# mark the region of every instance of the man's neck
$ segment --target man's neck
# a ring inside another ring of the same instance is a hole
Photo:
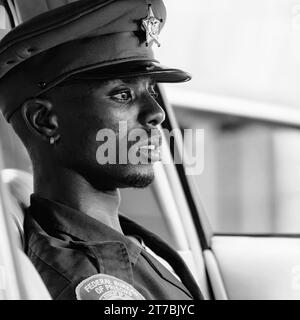
[[[46,174],[44,169],[42,175],[36,174],[34,181],[34,192],[39,196],[48,199],[60,202],[68,206],[78,210],[109,226],[119,232],[123,233],[119,221],[118,213],[121,199],[120,194],[118,189],[106,191],[101,191],[97,190],[85,179],[80,175],[72,171],[65,169],[59,169],[55,168],[55,171],[51,171]]]

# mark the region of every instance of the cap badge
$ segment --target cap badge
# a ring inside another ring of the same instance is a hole
[[[160,48],[160,42],[159,44],[158,38],[160,30],[160,23],[164,20],[160,19],[157,19],[154,15],[150,4],[149,3],[148,8],[148,14],[146,18],[142,19],[142,28],[146,33],[146,46],[148,46],[153,40]]]

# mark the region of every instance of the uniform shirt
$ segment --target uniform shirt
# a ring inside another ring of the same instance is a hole
[[[181,257],[170,247],[158,237],[124,216],[119,215],[121,227],[124,235],[93,218],[79,211],[57,202],[31,195],[31,204],[25,216],[24,228],[25,234],[25,251],[37,269],[46,285],[53,299],[76,299],[75,290],[79,283],[93,275],[98,274],[110,275],[122,280],[134,287],[146,300],[169,300],[173,299],[180,300],[202,299],[202,295],[193,277]],[[166,260],[171,266],[181,281],[176,277],[142,247],[129,239],[127,235],[139,239],[156,254]]]
[[[131,239],[136,243],[137,243],[142,246],[145,251],[151,255],[157,260],[165,267],[180,281],[181,281],[180,279],[174,271],[173,269],[168,262],[154,253],[151,249],[146,246],[142,239],[135,239],[137,238],[130,236],[126,236]]]

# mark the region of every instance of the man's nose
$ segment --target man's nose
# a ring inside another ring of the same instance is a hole
[[[157,126],[163,122],[165,118],[165,112],[155,99],[149,94],[147,94],[147,95],[143,97],[141,104],[140,115],[139,114],[140,121],[143,125],[156,126]]]

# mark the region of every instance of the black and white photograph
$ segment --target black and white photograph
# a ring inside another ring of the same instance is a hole
[[[143,317],[147,315],[170,317],[196,317],[207,301],[300,300],[300,89],[300,0],[0,0],[0,300],[101,300],[99,316]]]

